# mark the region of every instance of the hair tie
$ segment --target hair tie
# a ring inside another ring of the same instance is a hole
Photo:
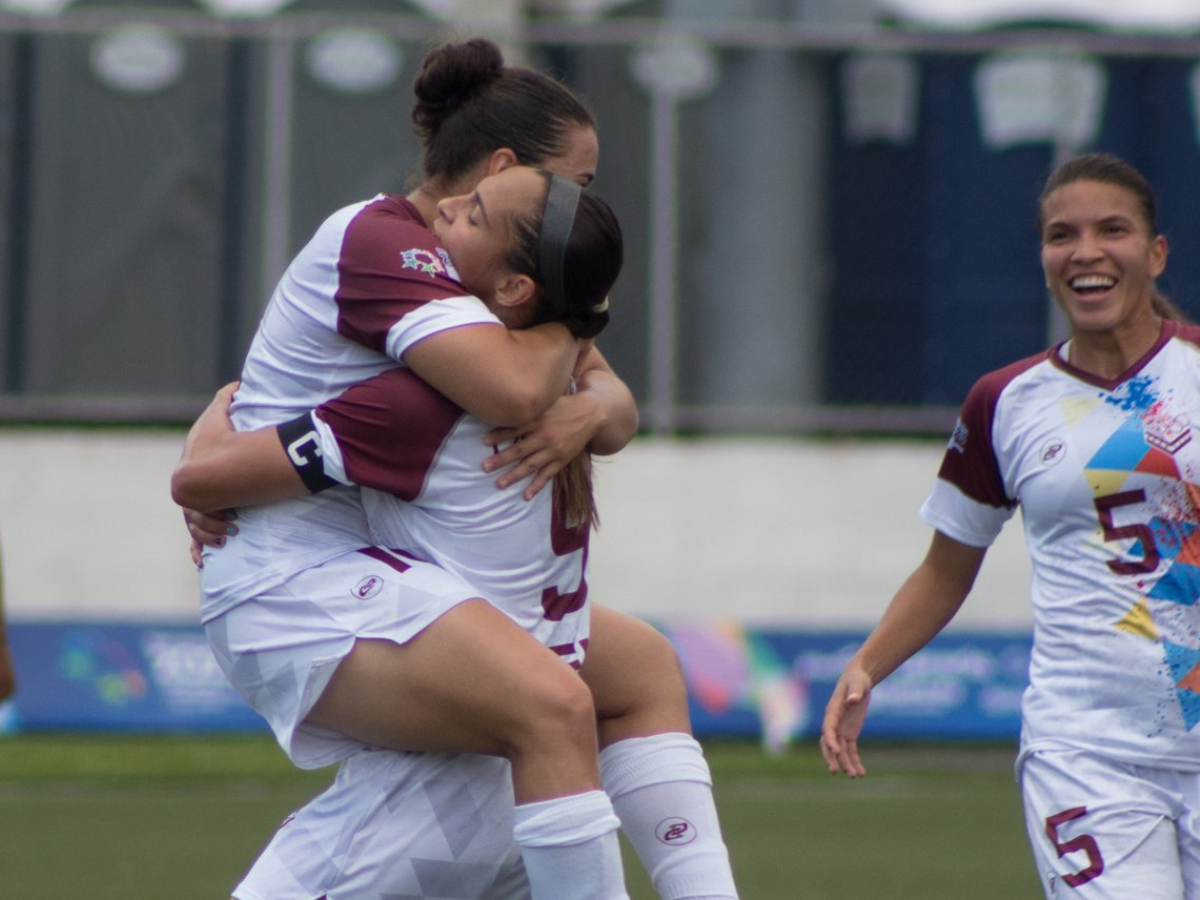
[[[552,175],[541,227],[539,255],[541,268],[545,283],[547,301],[554,312],[560,315],[567,311],[564,286],[564,272],[566,249],[573,228],[577,206],[582,189],[580,185],[562,176]]]
[[[598,303],[591,307],[589,311],[594,314],[600,314],[608,311],[609,307],[609,299],[607,295],[600,303]]]

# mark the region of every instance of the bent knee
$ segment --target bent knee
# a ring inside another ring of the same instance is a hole
[[[591,692],[574,671],[564,666],[564,676],[540,681],[519,705],[518,741],[523,737],[530,741],[574,744],[582,740],[592,741],[595,729],[596,713]]]
[[[533,705],[539,716],[576,725],[591,725],[595,718],[595,708],[591,691],[572,669],[564,667],[564,676],[539,685]]]
[[[671,682],[684,683],[683,668],[677,652],[667,637],[656,629],[648,628],[650,634],[646,635],[641,649],[643,661],[640,671],[649,674],[662,682]]]

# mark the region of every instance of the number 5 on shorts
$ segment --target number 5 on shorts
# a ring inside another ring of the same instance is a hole
[[[1068,853],[1082,851],[1087,855],[1088,865],[1077,872],[1063,876],[1063,881],[1071,887],[1077,887],[1090,881],[1099,876],[1104,870],[1104,862],[1099,848],[1094,838],[1086,833],[1066,841],[1060,841],[1058,835],[1058,827],[1066,822],[1080,818],[1087,814],[1087,807],[1076,807],[1047,817],[1045,827],[1046,834],[1055,847],[1060,859]]]

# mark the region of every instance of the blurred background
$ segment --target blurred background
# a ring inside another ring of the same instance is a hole
[[[411,79],[428,46],[479,34],[497,39],[510,59],[556,73],[597,110],[602,150],[597,189],[620,215],[629,251],[602,349],[640,399],[644,434],[598,473],[603,527],[593,546],[593,597],[661,623],[675,638],[712,729],[803,736],[831,678],[924,550],[929,534],[917,517],[960,402],[976,377],[1061,337],[1039,268],[1033,204],[1050,165],[1077,150],[1104,149],[1126,156],[1160,188],[1161,223],[1174,251],[1162,286],[1187,310],[1200,313],[1200,8],[1184,0],[1102,3],[1080,0],[156,0],[0,0],[0,543],[19,666],[49,674],[22,679],[25,723],[122,723],[138,703],[155,705],[140,724],[232,715],[195,626],[195,575],[166,485],[186,428],[219,385],[234,378],[275,279],[328,212],[380,191],[404,191],[420,152],[408,124]],[[946,645],[909,667],[916,686],[895,688],[898,733],[1012,735],[1028,640],[1027,565],[1016,524],[991,553],[979,586]]]
[[[1177,247],[1168,284],[1187,307],[1200,283],[1195,207],[1200,181],[1196,116],[1200,14],[1190,2],[1084,4],[1067,0],[634,0],[174,0],[142,4],[101,0],[2,0],[0,15],[0,415],[13,420],[188,422],[215,387],[235,376],[275,279],[325,215],[354,199],[404,187],[420,152],[408,124],[412,77],[431,43],[478,33],[494,36],[516,60],[558,74],[595,106],[603,140],[598,190],[615,205],[632,249],[605,351],[640,398],[650,433],[802,433],[823,430],[939,432],[978,374],[1044,347],[1053,330],[1037,261],[1032,202],[1048,167],[1063,154],[1100,146],[1128,157],[1162,187],[1163,225]]]

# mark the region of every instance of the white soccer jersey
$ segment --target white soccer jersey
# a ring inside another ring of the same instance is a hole
[[[984,376],[970,392],[944,459],[936,487],[922,509],[924,521],[950,537],[972,546],[988,546],[1019,504],[1033,565],[1034,637],[1029,686],[1023,702],[1022,750],[1059,747],[1082,748],[1131,763],[1200,771],[1200,513],[1200,444],[1192,425],[1200,422],[1200,328],[1167,322],[1158,343],[1120,379],[1108,383],[1071,367],[1055,349]]]
[[[582,662],[589,622],[586,574],[589,524],[568,528],[556,512],[551,486],[528,502],[522,497],[523,482],[501,491],[480,467],[488,451],[482,440],[490,427],[447,400],[407,369],[391,369],[326,403],[313,415],[322,437],[325,472],[337,481],[364,485],[361,495],[375,543],[427,559],[458,576],[566,660],[576,666]]]
[[[286,421],[336,395],[348,386],[398,364],[407,348],[433,333],[469,324],[500,324],[479,299],[467,295],[449,259],[410,202],[401,197],[382,196],[344,208],[326,220],[280,279],[250,349],[232,409],[235,428],[247,430]],[[372,543],[357,490],[340,488],[296,500],[239,510],[239,537],[219,552],[207,552],[201,573],[203,622],[234,605],[340,553]]]

